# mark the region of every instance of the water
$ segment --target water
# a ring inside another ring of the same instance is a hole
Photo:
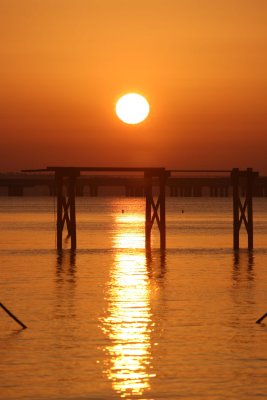
[[[255,251],[249,252],[245,249],[246,237],[243,233],[241,243],[244,248],[235,254],[232,249],[232,216],[231,199],[190,198],[172,198],[167,200],[167,251],[162,255],[158,249],[158,231],[153,232],[152,254],[146,254],[144,247],[144,199],[118,198],[83,198],[77,200],[78,249],[75,254],[66,249],[70,242],[64,242],[65,250],[59,254],[55,249],[55,225],[54,198],[0,198],[0,221],[1,301],[30,328],[21,331],[18,325],[0,309],[0,399],[6,399],[174,399],[252,399],[267,396],[267,323],[255,324],[256,320],[267,311],[267,216],[266,211],[267,199],[255,199]]]

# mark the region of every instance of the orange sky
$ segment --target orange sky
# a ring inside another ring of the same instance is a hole
[[[1,134],[0,171],[9,171],[53,165],[134,166],[164,166],[168,168],[213,168],[252,167],[267,175],[267,0],[261,0],[33,0],[0,0],[0,130]],[[151,105],[151,115],[144,123],[134,126],[125,125],[115,117],[114,109],[117,98],[130,90],[145,94]]]

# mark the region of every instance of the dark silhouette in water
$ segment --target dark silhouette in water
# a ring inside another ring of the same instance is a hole
[[[239,250],[239,241],[240,229],[243,221],[247,232],[248,244],[248,249],[251,250],[253,249],[253,209],[252,205],[253,193],[253,187],[255,178],[258,177],[258,172],[253,172],[252,168],[249,168],[245,171],[241,171],[237,168],[234,168],[231,173],[231,177],[233,186],[233,238],[233,244],[234,250]],[[245,187],[245,198],[244,203],[241,198],[240,193],[241,182]]]
[[[253,211],[252,207],[253,189],[254,180],[259,176],[258,172],[254,172],[252,168],[242,171],[237,168],[233,168],[232,171],[228,170],[167,170],[162,167],[143,168],[139,167],[131,168],[125,167],[48,167],[46,169],[30,170],[24,170],[21,172],[54,172],[57,197],[57,249],[62,250],[62,236],[65,225],[67,228],[68,234],[67,238],[71,239],[71,249],[75,250],[77,246],[76,233],[76,203],[75,203],[77,184],[76,179],[84,172],[142,172],[144,180],[144,191],[146,201],[145,210],[145,245],[147,249],[151,249],[151,234],[153,226],[155,222],[159,230],[160,238],[160,250],[166,250],[166,184],[172,173],[184,173],[188,172],[193,173],[227,173],[231,172],[231,177],[233,189],[233,248],[239,251],[239,232],[243,221],[247,232],[249,250],[253,250]],[[243,203],[240,194],[240,190],[244,185],[246,197]],[[154,199],[153,186],[158,186],[157,197]]]
[[[262,322],[264,318],[265,319],[267,317],[267,313],[266,313],[256,321],[257,324],[258,322],[258,324]]]
[[[23,323],[12,313],[1,303],[0,302],[0,307],[2,307],[5,312],[12,318],[24,329],[25,329],[28,327]]]

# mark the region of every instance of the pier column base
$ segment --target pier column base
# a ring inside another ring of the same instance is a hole
[[[67,228],[67,238],[71,238],[71,249],[76,249],[76,220],[75,197],[75,190],[77,173],[73,174],[64,175],[60,172],[56,172],[55,179],[56,177],[57,199],[57,249],[60,250],[62,249],[62,239],[65,223]]]
[[[165,204],[166,198],[166,181],[169,174],[163,167],[159,173],[155,174],[150,171],[144,171],[145,185],[146,209],[145,232],[146,245],[146,249],[151,249],[151,234],[154,223],[156,220],[160,235],[160,248],[165,251],[166,247],[166,208]],[[154,198],[153,193],[153,178],[159,179],[159,192],[157,198]]]
[[[248,242],[248,249],[251,250],[253,249],[253,209],[252,205],[253,193],[253,187],[254,179],[258,176],[258,172],[253,172],[252,168],[249,168],[245,171],[241,171],[240,172],[238,168],[234,168],[231,173],[231,177],[233,186],[233,248],[238,251],[239,245],[240,229],[243,221],[245,226],[247,234]],[[244,203],[242,202],[240,194],[241,189],[239,188],[243,188],[242,193],[245,197]]]

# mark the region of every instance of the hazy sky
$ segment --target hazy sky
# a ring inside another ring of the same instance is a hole
[[[53,165],[122,166],[164,166],[168,168],[213,168],[252,167],[267,175],[267,0],[57,0],[0,0],[0,129],[1,135],[0,158],[0,172]],[[143,124],[132,126],[123,124],[114,114],[115,103],[120,95],[132,91],[143,93],[151,104],[151,115]]]

